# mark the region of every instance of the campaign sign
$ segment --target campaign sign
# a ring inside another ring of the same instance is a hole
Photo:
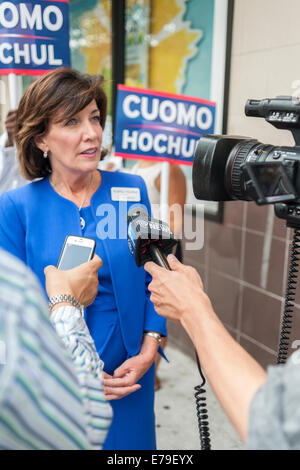
[[[39,75],[61,66],[70,66],[69,31],[69,0],[63,0],[49,1],[45,0],[35,1],[29,1],[11,0],[11,1],[0,1],[0,75],[9,73],[31,75]]]
[[[179,164],[192,165],[195,148],[198,141],[202,135],[214,133],[215,109],[215,103],[205,100],[181,95],[159,92],[152,90],[130,87],[119,84],[117,101],[115,135],[115,154],[124,158],[143,159],[152,159]]]

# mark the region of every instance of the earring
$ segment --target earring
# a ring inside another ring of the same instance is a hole
[[[45,159],[48,158],[48,154],[46,150],[43,154],[43,156]]]

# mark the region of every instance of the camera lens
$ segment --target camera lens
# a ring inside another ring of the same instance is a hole
[[[243,198],[244,192],[243,188],[244,184],[241,167],[245,161],[250,150],[259,143],[257,141],[249,138],[214,135],[205,135],[199,141],[195,153],[193,167],[193,189],[196,199],[219,201],[231,200],[239,198]]]
[[[245,163],[269,162],[270,163],[282,158],[277,155],[281,148],[270,145],[263,144],[254,139],[242,137],[238,137],[211,135],[206,135],[200,139],[197,146],[194,159],[193,170],[193,188],[196,199],[220,201],[240,199],[238,200],[253,200],[254,196],[247,182],[248,176],[243,167]]]
[[[233,196],[233,199],[248,200],[253,200],[253,195],[246,184],[247,174],[242,167],[246,163],[252,163],[265,162],[271,154],[272,160],[278,158],[276,154],[277,152],[274,146],[262,144],[255,140],[251,140],[249,141],[244,141],[236,145],[232,150],[227,160],[225,171],[225,184],[227,192]]]
[[[248,100],[245,107],[245,112],[247,116],[263,118],[276,128],[290,130],[296,143],[295,147],[279,147],[263,144],[252,138],[221,135],[205,135],[198,142],[195,153],[193,167],[193,190],[196,198],[209,201],[244,200],[253,200],[260,204],[276,203],[284,201],[290,201],[300,197],[300,100],[290,96],[279,96],[272,99],[257,100],[253,99]],[[267,180],[272,173],[272,181]]]
[[[225,171],[225,185],[228,193],[232,194],[233,198],[248,200],[244,190],[244,179],[242,167],[246,161],[249,154],[253,148],[257,146],[257,140],[249,140],[251,141],[242,142],[236,145],[230,153],[226,164]],[[256,156],[255,152],[252,153]]]

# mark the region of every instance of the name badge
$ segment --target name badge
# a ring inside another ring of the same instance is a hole
[[[111,197],[112,201],[126,201],[137,202],[141,201],[140,189],[138,188],[115,187],[112,187],[111,190]]]

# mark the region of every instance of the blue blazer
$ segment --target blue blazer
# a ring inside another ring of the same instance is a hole
[[[135,261],[129,250],[126,233],[127,221],[127,213],[130,207],[138,202],[127,202],[112,201],[111,190],[103,192],[105,188],[139,188],[141,197],[141,203],[147,207],[149,215],[151,211],[145,184],[141,177],[124,173],[118,173],[101,171],[105,185],[101,194],[102,184],[92,197],[91,206],[97,229],[96,242],[98,237],[102,239],[109,265],[119,318],[125,347],[129,355],[136,355],[141,347],[144,330],[152,330],[166,336],[166,321],[155,312],[147,287],[152,278],[143,269],[136,266]],[[82,236],[79,212],[75,204],[59,195],[54,191],[48,177],[41,180],[2,194],[0,198],[0,246],[20,259],[31,268],[40,280],[41,285],[45,288],[44,268],[48,265],[57,265],[61,249],[67,235],[75,235]],[[115,222],[115,229],[108,239],[103,228],[103,218],[106,209],[111,210],[110,223]],[[109,206],[103,206],[103,202]]]

